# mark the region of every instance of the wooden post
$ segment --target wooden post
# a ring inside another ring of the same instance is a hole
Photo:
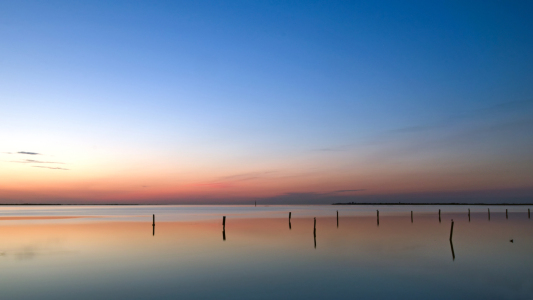
[[[452,241],[453,231],[454,223],[453,218],[451,224],[450,238],[450,242]]]
[[[153,214],[153,224],[151,225],[155,226],[155,214]]]
[[[470,209],[468,209],[468,213],[469,223],[470,221]]]
[[[508,219],[508,209],[506,209],[506,219]]]
[[[413,211],[411,211],[411,223],[413,223]]]
[[[377,210],[377,226],[379,226],[379,210]]]
[[[223,216],[223,220],[222,224],[225,229],[225,226],[226,216]]]
[[[314,238],[314,247],[316,250],[316,216],[314,219],[314,232],[313,230]]]
[[[439,224],[441,221],[441,210],[440,208],[438,213],[439,217]]]
[[[291,229],[291,212],[289,212],[289,229]]]
[[[337,229],[339,226],[339,214],[337,209]]]

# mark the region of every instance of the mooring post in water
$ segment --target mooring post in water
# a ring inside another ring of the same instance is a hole
[[[439,217],[439,224],[441,221],[441,210],[440,208],[438,213]]]
[[[224,228],[222,234],[223,232],[223,241],[227,240],[226,239],[225,230]]]
[[[337,209],[337,229],[339,226],[339,214]]]
[[[508,219],[508,209],[506,209],[506,219]]]
[[[222,224],[224,229],[225,229],[225,226],[226,216],[223,216],[223,220]]]
[[[377,210],[377,226],[379,226],[379,210]]]
[[[452,240],[450,240],[450,244],[451,248],[453,261],[455,260],[455,256],[454,251]]]
[[[490,222],[490,208],[488,208],[488,219]]]
[[[411,223],[413,223],[413,211],[411,211]]]
[[[291,229],[291,212],[289,212],[289,229]]]
[[[468,217],[470,223],[470,209],[468,209]]]
[[[452,240],[453,232],[454,222],[452,218],[451,222],[451,226],[450,237],[450,243]]]
[[[316,216],[314,219],[314,232],[313,230],[314,238],[314,247],[316,250]]]
[[[153,229],[153,236],[155,236],[155,214],[153,214],[153,225],[152,223]]]

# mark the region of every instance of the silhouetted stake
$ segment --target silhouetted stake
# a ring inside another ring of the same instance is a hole
[[[528,207],[528,220],[530,217],[530,209]]]
[[[337,229],[339,226],[339,218],[338,209],[337,212]]]
[[[226,216],[223,216],[223,220],[222,224],[225,231],[225,226]]]
[[[314,232],[313,230],[314,238],[314,247],[316,250],[316,218],[314,218]]]
[[[377,226],[379,226],[379,210],[377,210]]]
[[[223,233],[223,241],[227,240],[226,239],[225,230],[225,228],[222,233]]]
[[[490,222],[490,207],[488,210],[488,219]]]
[[[411,223],[413,223],[413,211],[411,211]]]
[[[468,217],[470,223],[470,209],[468,209]]]
[[[289,212],[289,229],[291,229],[291,212]]]
[[[453,262],[455,259],[454,249],[453,244],[451,239],[450,242],[452,254]]]
[[[450,237],[450,242],[452,241],[453,233],[454,222],[452,218],[451,222],[451,226]]]
[[[508,219],[508,209],[506,209],[506,219]]]
[[[439,223],[441,223],[441,211],[439,208]]]
[[[152,223],[153,229],[153,237],[155,234],[155,214],[153,214],[153,225]]]

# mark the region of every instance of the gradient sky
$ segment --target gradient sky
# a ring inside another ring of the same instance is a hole
[[[527,1],[96,1],[0,1],[0,203],[234,203],[330,203],[334,201],[460,201],[532,202],[533,194],[533,2]]]

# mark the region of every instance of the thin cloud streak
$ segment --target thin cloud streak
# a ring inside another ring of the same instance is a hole
[[[34,167],[39,168],[43,168],[55,170],[69,170],[69,169],[57,167],[53,167],[41,166],[31,166]]]
[[[11,161],[9,162],[16,163],[35,163],[52,164],[64,164],[66,163],[58,162],[42,161],[27,159],[28,160],[18,161]]]
[[[33,155],[42,155],[42,154],[34,152],[20,151],[16,153],[18,154]]]

